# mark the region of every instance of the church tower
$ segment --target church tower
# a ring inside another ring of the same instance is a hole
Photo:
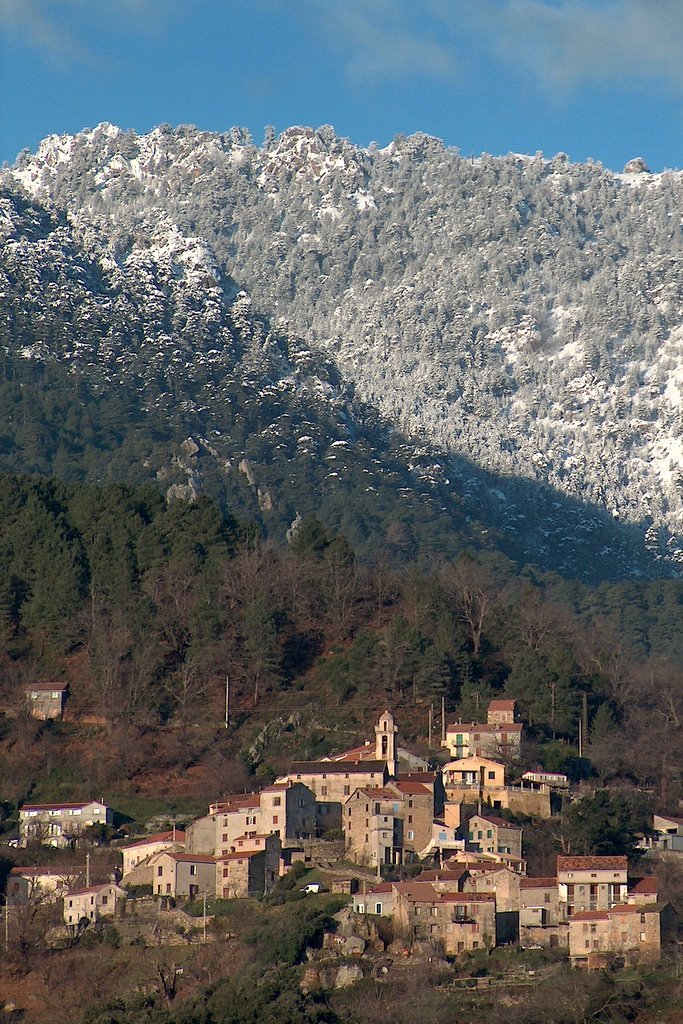
[[[375,728],[376,740],[376,760],[386,761],[389,773],[392,777],[396,776],[398,768],[397,759],[397,747],[396,740],[398,729],[394,722],[392,714],[387,710],[381,715]]]

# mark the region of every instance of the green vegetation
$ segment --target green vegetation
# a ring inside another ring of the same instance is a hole
[[[192,816],[212,797],[269,780],[293,758],[315,757],[363,739],[379,708],[393,706],[404,738],[426,749],[429,707],[475,721],[493,696],[515,696],[530,726],[521,768],[542,765],[577,779],[591,775],[607,786],[646,790],[651,807],[667,808],[681,792],[679,772],[683,582],[659,581],[592,589],[528,571],[521,574],[502,556],[467,553],[434,563],[429,571],[385,561],[364,564],[344,538],[315,519],[304,520],[290,547],[276,548],[203,497],[193,504],[164,501],[155,488],[112,485],[100,488],[0,475],[0,570],[3,637],[0,684],[0,767],[6,780],[4,829],[10,828],[20,800],[77,798],[104,794],[123,820],[144,821],[155,815]],[[42,724],[26,716],[23,690],[32,680],[56,680],[69,685],[66,719]],[[589,823],[575,821],[572,848],[598,848]],[[642,826],[643,797],[629,812],[631,834]],[[622,834],[626,812],[610,805],[609,813]],[[230,685],[230,728],[224,728],[226,675]],[[583,759],[576,746],[580,720],[583,726]]]

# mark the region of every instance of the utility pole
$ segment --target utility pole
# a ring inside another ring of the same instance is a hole
[[[4,915],[5,919],[5,925],[4,932],[5,944],[6,950],[9,946],[9,907],[6,897],[5,907],[5,911]]]
[[[432,734],[433,712],[433,704],[430,704],[429,711],[428,734],[428,748],[431,752],[432,744]]]
[[[442,696],[441,701],[441,740],[442,746],[445,742],[446,736],[446,725],[445,702],[445,697]]]
[[[206,940],[206,892],[203,895],[203,941],[205,944]]]
[[[86,853],[86,888],[90,888],[90,853]]]
[[[587,692],[583,690],[582,695],[582,736],[584,744],[589,742],[588,708]]]
[[[226,730],[229,726],[230,706],[230,679],[229,674],[226,675],[225,694],[225,726]]]

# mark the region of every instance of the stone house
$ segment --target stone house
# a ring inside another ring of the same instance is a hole
[[[390,917],[393,915],[395,907],[395,895],[393,883],[382,883],[362,892],[358,892],[353,895],[353,911],[360,914],[371,914]]]
[[[183,852],[185,848],[185,834],[183,830],[174,829],[148,836],[144,839],[128,844],[121,848],[123,860],[123,874],[124,878],[135,868],[146,863],[153,854],[163,851]]]
[[[121,913],[125,907],[126,895],[125,891],[115,884],[110,882],[67,892],[64,897],[63,915],[65,923],[73,928],[77,928],[81,921],[96,922]]]
[[[617,904],[626,902],[628,889],[627,868],[627,858],[623,856],[557,856],[557,873],[560,909],[565,919],[570,918],[577,912],[607,911]]]
[[[301,783],[314,793],[316,802],[316,829],[319,834],[342,829],[343,806],[350,795],[359,787],[381,787],[389,780],[386,761],[371,760],[354,762],[293,762],[288,774],[277,779],[277,783]]]
[[[475,850],[486,853],[508,854],[518,858],[522,858],[522,829],[513,823],[494,815],[476,814],[471,817],[468,826],[468,845]]]
[[[215,856],[165,851],[155,856],[153,891],[155,895],[160,895],[193,899],[204,894],[214,896],[216,884],[216,861]]]
[[[544,948],[563,948],[568,946],[569,939],[568,928],[564,918],[564,910],[560,911],[558,883],[556,877],[528,877],[520,879],[519,939],[522,946],[540,946]]]
[[[278,836],[273,834],[239,837],[232,845],[229,851],[216,858],[216,897],[221,898],[235,898],[260,897],[265,893],[270,892],[278,877],[282,845]]]
[[[627,964],[642,962],[655,963],[660,959],[662,946],[676,938],[677,918],[670,905],[657,903],[645,905],[618,904],[607,910],[579,911],[569,919],[569,953],[573,967],[604,968],[614,957]]]
[[[445,738],[442,742],[442,746],[447,747],[451,756],[456,759],[468,758],[472,756],[487,757],[509,761],[518,760],[521,752],[522,728],[521,723],[465,723],[458,721],[447,726]]]
[[[78,803],[24,804],[19,811],[19,824],[20,844],[25,847],[30,841],[56,847],[66,847],[80,839],[88,827],[96,825],[105,825],[111,823],[112,817],[110,809],[98,800]]]
[[[373,865],[403,863],[406,858],[413,857],[431,842],[433,823],[433,795],[427,788],[418,783],[390,783],[381,788],[359,788],[347,799],[344,809],[344,828],[347,850],[355,862]]]
[[[494,699],[489,702],[487,713],[487,724],[505,725],[517,723],[519,720],[519,712],[517,701],[513,699]]]
[[[522,876],[505,865],[489,865],[475,864],[467,868],[469,877],[465,885],[465,890],[484,894],[495,895],[497,911],[501,913],[518,912],[520,905],[520,888]]]
[[[40,720],[51,720],[61,717],[67,692],[67,685],[55,684],[42,684],[36,683],[24,690],[27,707],[32,716]]]
[[[447,803],[485,804],[488,810],[508,809],[512,812],[547,818],[551,817],[550,786],[521,779],[514,785],[506,784],[506,770],[503,764],[490,758],[472,756],[447,763],[442,770]]]
[[[654,874],[637,880],[630,880],[627,898],[627,903],[635,905],[646,904],[650,904],[658,902],[658,879]]]
[[[260,792],[261,832],[279,836],[283,846],[298,844],[303,840],[313,838],[316,830],[316,801],[314,793],[305,785],[299,782],[273,784]]]
[[[393,918],[398,933],[406,943],[431,942],[440,945],[446,955],[451,955],[479,948],[490,948],[496,944],[495,896],[468,892],[439,892],[430,884],[417,882],[395,883],[396,900]]]

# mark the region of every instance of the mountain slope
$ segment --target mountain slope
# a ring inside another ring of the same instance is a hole
[[[263,474],[283,491],[282,422],[261,408],[286,399],[306,408],[327,409],[344,429],[326,433],[326,445],[346,441],[354,468],[359,452],[357,424],[372,421],[371,459],[384,466],[388,446],[399,449],[404,492],[420,486],[434,495],[436,515],[476,517],[500,531],[509,554],[584,577],[670,571],[680,560],[683,508],[679,473],[681,412],[680,175],[612,174],[595,165],[573,166],[564,158],[466,159],[426,136],[398,140],[384,151],[359,149],[327,129],[290,129],[258,149],[239,129],[222,135],[162,126],[143,138],[106,125],[74,137],[50,138],[7,173],[4,299],[20,297],[5,326],[11,356],[49,357],[104,389],[124,380],[155,421],[201,414],[198,428],[234,438],[240,413],[216,426],[217,409],[236,404],[227,386],[250,391],[236,400],[261,410],[229,452],[272,467]],[[356,471],[310,479],[323,460],[341,453],[317,448],[301,496],[337,488]],[[30,266],[50,265],[54,278],[30,277]],[[298,510],[299,497],[280,506],[281,519]],[[406,446],[386,428],[397,428],[411,439]],[[276,496],[260,498],[262,516]]]

